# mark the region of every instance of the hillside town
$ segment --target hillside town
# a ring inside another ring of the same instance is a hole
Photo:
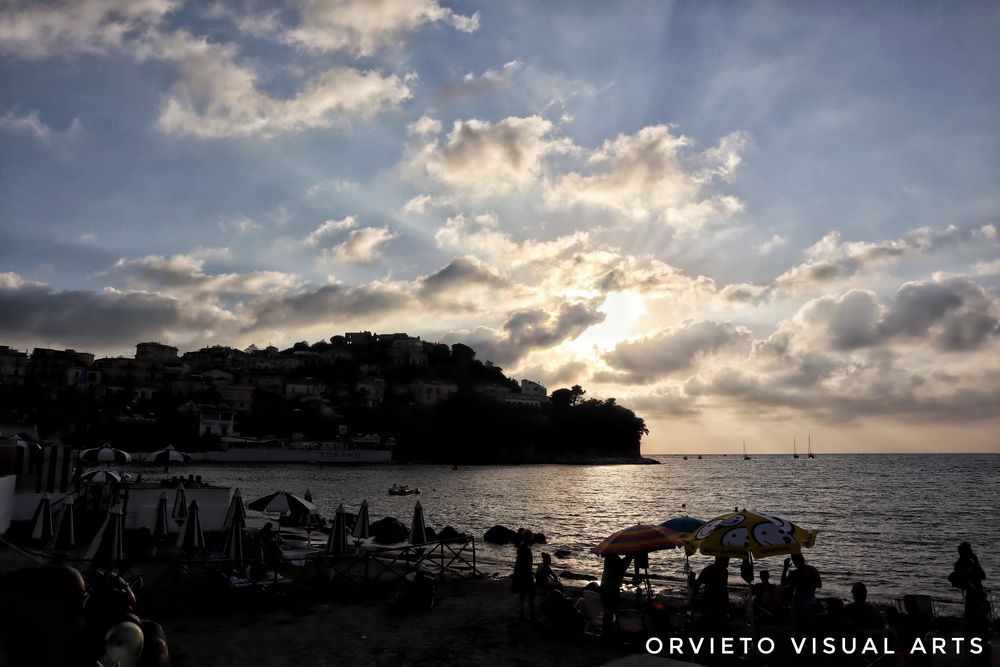
[[[0,345],[0,388],[7,400],[0,422],[12,431],[40,429],[42,436],[93,429],[108,420],[132,426],[154,423],[166,417],[160,411],[169,406],[185,419],[189,438],[231,437],[264,424],[276,426],[273,417],[284,411],[310,416],[302,423],[343,423],[344,411],[356,408],[378,409],[387,401],[431,407],[460,392],[473,392],[496,403],[536,411],[548,400],[547,387],[525,378],[519,383],[507,378],[490,362],[480,363],[471,347],[427,342],[404,333],[379,334],[366,331],[348,332],[310,345],[302,341],[287,349],[249,347],[244,350],[218,345],[181,353],[177,347],[159,342],[138,342],[133,357],[118,356],[98,358],[86,351],[37,347],[28,352]],[[92,414],[81,424],[71,408],[85,404]],[[272,413],[270,421],[261,415],[265,408]]]

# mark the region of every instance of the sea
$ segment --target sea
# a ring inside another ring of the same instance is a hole
[[[746,462],[741,456],[654,456],[662,465],[598,465],[451,466],[395,464],[349,467],[302,464],[239,465],[199,464],[175,468],[173,472],[200,475],[209,483],[239,488],[246,502],[279,489],[302,495],[308,490],[322,515],[332,519],[339,504],[356,513],[363,499],[368,501],[372,521],[389,515],[409,524],[418,498],[429,526],[439,529],[447,525],[476,536],[480,567],[488,572],[507,573],[513,566],[514,548],[486,544],[480,539],[490,526],[525,527],[545,535],[547,542],[535,550],[569,552],[554,560],[555,570],[599,578],[602,561],[590,549],[612,533],[637,523],[658,523],[683,514],[706,520],[739,508],[771,514],[820,533],[814,547],[804,552],[808,561],[821,571],[824,594],[848,599],[852,583],[865,581],[872,600],[888,602],[909,593],[933,595],[940,608],[961,604],[961,594],[947,583],[961,542],[970,541],[987,574],[987,586],[1000,577],[1000,455],[825,455],[814,458],[759,455]],[[654,587],[668,593],[683,590],[685,555],[680,549],[652,553],[649,570]],[[770,570],[773,581],[780,576],[783,556],[758,560],[756,567]],[[394,484],[420,488],[420,495],[390,496],[387,491]],[[689,564],[696,572],[711,561],[707,556],[692,555]],[[740,582],[737,562],[733,562],[731,586]]]

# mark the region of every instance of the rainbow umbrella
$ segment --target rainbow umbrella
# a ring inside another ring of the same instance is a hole
[[[742,510],[725,514],[708,521],[695,532],[680,538],[685,545],[705,555],[735,558],[743,558],[751,554],[754,558],[800,553],[803,547],[809,548],[814,545],[817,533],[798,526],[789,521],[769,515]]]
[[[644,553],[677,547],[680,543],[669,529],[654,525],[639,524],[616,532],[591,549],[595,554],[606,555],[612,554],[625,555]]]

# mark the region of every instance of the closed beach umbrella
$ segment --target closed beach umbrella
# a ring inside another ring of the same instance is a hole
[[[54,534],[53,547],[59,549],[66,549],[76,545],[75,533],[74,506],[74,500],[72,496],[67,496],[59,512],[55,525]]]
[[[91,561],[117,563],[124,559],[123,544],[123,517],[122,508],[118,505],[114,505],[108,512],[104,521],[85,554],[84,559]]]
[[[51,499],[48,493],[45,493],[40,500],[33,517],[32,532],[32,539],[44,544],[48,544],[53,536],[53,520],[51,506]]]
[[[159,466],[163,466],[165,472],[169,472],[169,465],[176,463],[191,463],[192,457],[188,454],[175,449],[171,444],[165,448],[154,452],[150,454],[147,460]]]
[[[171,516],[178,524],[182,524],[187,517],[188,513],[188,507],[184,485],[180,482],[176,490]]]
[[[237,514],[233,518],[226,532],[223,552],[226,558],[231,561],[238,567],[242,569],[245,561],[243,546],[244,532],[245,522],[244,518]]]
[[[800,553],[803,547],[812,547],[818,534],[814,531],[809,531],[786,520],[769,515],[743,510],[722,515],[708,521],[688,538],[682,538],[685,544],[705,555],[738,558],[751,555],[755,558]]]
[[[346,515],[342,503],[337,509],[333,526],[327,543],[326,550],[326,554],[337,556],[347,554],[347,542]]]
[[[167,509],[168,500],[165,492],[161,492],[157,504],[152,532],[153,539],[161,539],[166,538],[169,532],[169,527]]]
[[[367,500],[364,500],[361,506],[351,535],[359,540],[369,538],[370,536],[370,524]]]
[[[408,541],[411,544],[422,544],[427,542],[425,522],[424,515],[420,501],[416,501]]]
[[[198,549],[204,549],[206,545],[200,522],[197,500],[192,500],[189,507],[187,517],[185,524],[179,533],[176,546],[179,548]]]
[[[246,513],[240,490],[236,488],[230,502],[224,522],[224,528],[229,528],[232,524],[233,520],[237,518],[245,525]]]
[[[310,515],[316,512],[316,506],[302,497],[282,491],[278,491],[254,500],[247,505],[248,509],[264,512],[285,513],[303,514]]]
[[[593,552],[602,555],[616,554],[620,555],[645,553],[677,547],[680,543],[669,530],[659,526],[640,524],[618,531],[606,538],[597,546],[592,548]]]
[[[113,448],[106,444],[102,447],[83,450],[80,455],[80,459],[85,465],[108,464],[115,464],[119,465],[131,462],[131,455],[123,450]]]

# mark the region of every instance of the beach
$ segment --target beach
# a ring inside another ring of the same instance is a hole
[[[270,666],[363,664],[378,665],[527,665],[599,665],[634,651],[636,647],[608,646],[597,638],[556,633],[540,612],[538,622],[518,621],[517,597],[510,593],[510,579],[500,576],[451,577],[436,583],[435,606],[426,610],[403,609],[395,603],[400,587],[322,590],[299,583],[282,590],[258,588],[234,591],[196,566],[176,572],[161,564],[134,567],[144,578],[149,592],[139,595],[139,615],[159,622],[164,627],[174,667]],[[0,572],[38,565],[9,547],[0,546]],[[573,598],[579,595],[580,587],[568,581],[567,594]]]

